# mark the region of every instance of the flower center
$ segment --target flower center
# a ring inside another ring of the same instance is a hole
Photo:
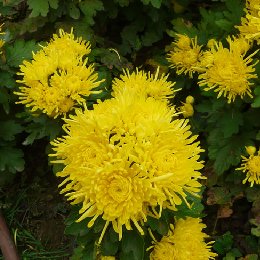
[[[131,191],[131,184],[129,180],[128,179],[121,176],[116,176],[111,182],[109,186],[108,191],[109,194],[115,201],[120,202],[127,200]]]

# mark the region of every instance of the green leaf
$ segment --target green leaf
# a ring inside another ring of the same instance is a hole
[[[253,103],[250,105],[254,108],[259,108],[260,106],[260,95],[259,95],[255,97]]]
[[[233,243],[233,236],[229,231],[227,232],[216,240],[213,246],[213,249],[220,255],[225,255],[227,252],[231,250]]]
[[[32,58],[32,54],[33,50],[35,52],[40,48],[36,43],[34,40],[28,41],[20,40],[16,40],[13,46],[11,45],[7,46],[6,49],[6,54],[7,64],[12,67],[18,67],[22,64],[23,60],[29,60]]]
[[[221,20],[216,20],[215,22],[217,26],[218,26],[222,29],[227,30],[225,31],[230,31],[230,30],[233,26],[233,24],[229,21],[225,19],[219,19]]]
[[[223,113],[222,113],[220,118],[219,120],[219,124],[220,128],[224,135],[224,139],[225,138],[232,136],[234,134],[238,133],[239,129],[239,126],[243,124],[243,118],[242,114],[237,111],[228,110]]]
[[[202,193],[204,189],[201,189],[201,191],[198,195],[198,197],[190,194],[188,192],[186,199],[189,204],[190,204],[190,208],[183,200],[182,204],[177,206],[177,211],[173,214],[178,218],[183,218],[189,216],[195,218],[201,218],[206,215],[203,214],[204,207],[201,200],[202,196]]]
[[[79,209],[78,207],[74,207],[71,212],[69,216],[67,218],[65,222],[66,226],[64,233],[67,235],[72,235],[76,236],[78,235],[82,236],[87,234],[89,233],[89,229],[87,226],[88,219],[85,219],[80,222],[76,222],[76,220],[80,218],[79,212],[78,214]]]
[[[246,235],[245,242],[247,250],[247,252],[257,253],[259,248],[258,245],[258,241],[257,237],[249,235],[247,237]]]
[[[96,252],[94,242],[93,243],[85,245],[86,244],[79,245],[75,250],[74,248],[73,256],[69,259],[72,260],[96,260]]]
[[[4,86],[11,89],[15,87],[16,85],[16,83],[13,77],[13,74],[6,71],[1,71],[0,74],[0,86]]]
[[[242,256],[241,252],[236,248],[232,248],[226,255],[223,259],[224,260],[233,260],[237,259],[237,258]]]
[[[80,11],[78,7],[74,4],[76,3],[70,2],[68,6],[69,12],[70,17],[74,19],[79,19],[80,15]]]
[[[169,228],[169,224],[167,220],[168,219],[166,219],[162,217],[159,219],[153,218],[148,216],[148,218],[147,223],[149,227],[153,230],[158,232],[161,235],[166,235],[168,232]]]
[[[9,121],[0,122],[1,125],[0,130],[0,136],[3,140],[7,141],[11,141],[15,139],[15,135],[22,132],[23,131],[23,127],[19,124],[17,123],[13,120],[7,120]]]
[[[104,10],[103,2],[99,0],[85,0],[80,2],[79,7],[84,14],[85,14],[85,18],[88,25],[93,25],[94,23],[94,18],[98,10],[99,11]]]
[[[10,95],[5,88],[0,85],[0,105],[1,103],[6,114],[9,114],[10,110],[9,102],[10,100]]]
[[[154,27],[153,29],[147,30],[146,30],[144,34],[141,38],[142,41],[144,46],[150,46],[154,43],[161,39],[162,35],[162,31],[156,31]]]
[[[117,3],[122,7],[128,6],[129,4],[129,0],[114,0],[115,3]]]
[[[28,3],[29,7],[32,11],[30,15],[30,17],[32,17],[43,16],[43,17],[47,16],[47,15],[49,11],[49,7],[54,8],[52,9],[57,9],[58,7],[58,1],[60,0],[27,0],[27,5]]]
[[[253,225],[254,225],[251,229],[251,234],[257,237],[260,237],[260,221],[257,219],[250,219],[249,222]]]
[[[105,256],[111,256],[116,255],[117,252],[119,247],[118,235],[111,226],[108,231],[105,234],[101,244],[101,254]]]
[[[122,251],[120,257],[121,260],[131,259],[128,257],[132,256],[131,260],[142,260],[144,256],[144,240],[142,236],[136,231],[128,231],[124,233],[122,240]]]
[[[248,132],[241,135],[233,136],[229,138],[224,139],[222,135],[217,129],[212,131],[211,131],[208,142],[209,143],[208,152],[209,158],[214,161],[214,168],[217,174],[220,175],[227,170],[232,166],[237,166],[241,159],[241,154],[244,149],[244,146],[251,142],[255,135],[255,132]]]
[[[241,23],[240,22],[241,16],[243,16],[244,12],[245,2],[242,0],[226,0],[225,3],[226,6],[229,12],[224,12],[225,17],[229,19],[233,24],[233,25]]]
[[[158,8],[160,8],[162,3],[162,0],[141,0],[144,5],[149,5],[147,4],[151,3],[153,7]]]
[[[4,171],[6,170],[12,173],[14,173],[17,171],[23,171],[24,167],[24,163],[23,154],[22,150],[13,147],[7,146],[9,147],[0,147],[0,171]]]
[[[61,130],[61,126],[59,121],[51,119],[44,115],[41,115],[37,117],[32,117],[32,122],[26,127],[25,131],[30,134],[26,137],[26,138],[23,143],[23,145],[29,145],[33,143],[36,139],[40,139],[46,136],[51,140],[53,140],[59,134]]]

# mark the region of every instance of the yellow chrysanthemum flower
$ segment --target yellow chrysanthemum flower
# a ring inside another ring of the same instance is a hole
[[[85,43],[81,38],[75,40],[72,31],[69,35],[62,30],[60,30],[60,38],[55,34],[52,41],[45,47],[35,54],[33,54],[33,60],[30,62],[25,60],[20,67],[21,72],[17,74],[24,76],[23,79],[16,81],[23,84],[19,89],[19,92],[15,92],[19,97],[20,101],[16,102],[27,105],[25,107],[30,107],[32,112],[39,110],[51,117],[55,118],[60,115],[64,115],[67,113],[78,104],[82,105],[85,104],[85,97],[96,92],[91,89],[98,87],[101,81],[97,82],[98,75],[94,71],[93,65],[87,66],[87,60],[82,57],[90,52],[89,43]]]
[[[240,26],[236,26],[239,30],[241,35],[247,39],[251,41],[256,40],[258,45],[259,43],[260,45],[260,16],[254,16],[248,13],[246,16],[246,17],[241,18],[241,24]]]
[[[239,29],[241,35],[245,38],[252,41],[256,40],[259,45],[260,43],[260,4],[258,0],[251,0],[246,2],[246,7],[245,12],[246,10],[246,16],[241,18],[241,25],[235,27]]]
[[[246,150],[249,155],[249,158],[245,157],[246,156],[241,156],[242,158],[242,163],[240,168],[237,168],[237,170],[241,170],[244,172],[246,172],[246,177],[243,181],[243,185],[244,184],[248,181],[249,182],[251,187],[255,184],[253,183],[260,184],[260,149],[257,154],[255,156],[256,148],[252,146],[248,146],[250,147],[246,147]]]
[[[168,75],[163,74],[159,78],[159,66],[155,74],[155,75],[141,71],[136,70],[136,72],[131,73],[126,69],[125,73],[118,78],[114,79],[112,84],[113,90],[112,96],[116,96],[125,92],[126,91],[131,92],[131,95],[135,94],[139,96],[141,95],[145,97],[152,97],[159,100],[163,100],[167,101],[167,99],[173,97],[173,89],[174,83],[167,81]]]
[[[197,67],[201,56],[201,48],[202,47],[197,44],[197,38],[195,37],[194,39],[189,37],[185,35],[177,34],[178,38],[174,43],[173,45],[174,45],[173,49],[168,55],[167,60],[171,63],[170,67],[175,68],[178,75],[183,73],[186,74],[188,73],[191,78],[193,74],[193,73],[197,71]]]
[[[205,51],[200,61],[201,74],[199,76],[199,85],[204,87],[205,92],[212,89],[216,92],[218,92],[218,98],[222,95],[228,99],[228,103],[232,103],[238,95],[242,98],[246,95],[252,97],[251,92],[252,92],[250,86],[254,84],[248,81],[253,78],[257,78],[254,67],[256,63],[252,64],[252,57],[255,53],[252,54],[246,57],[245,51],[247,48],[247,44],[240,39],[233,38],[235,39],[228,38],[227,40],[230,46],[229,49],[224,47],[221,42],[215,42],[214,46],[209,50]]]
[[[174,110],[169,108],[166,102],[125,93],[114,98],[94,106],[94,110],[76,111],[76,115],[67,119],[64,128],[67,135],[52,142],[57,163],[63,163],[66,167],[58,175],[66,178],[60,186],[65,186],[61,193],[65,192],[73,204],[83,203],[79,213],[82,214],[78,222],[88,217],[92,219],[88,223],[89,228],[100,215],[106,222],[99,241],[100,242],[110,222],[121,240],[123,225],[129,230],[132,224],[143,234],[142,225],[148,214],[159,218],[163,207],[176,210],[176,205],[181,204],[186,197],[186,192],[196,195],[200,189],[201,185],[198,181],[202,177],[199,171],[204,165],[199,160],[199,154],[202,150],[196,141],[196,136],[191,136],[190,127],[187,120],[181,119],[172,120],[175,115]],[[159,213],[154,209],[159,205]]]
[[[59,35],[55,34],[53,35],[53,39],[51,39],[47,46],[42,46],[44,52],[46,56],[52,57],[53,60],[58,63],[58,67],[61,69],[71,66],[71,60],[75,60],[76,61],[79,59],[83,60],[83,58],[91,52],[90,45],[90,43],[84,40],[80,37],[76,39],[73,33],[73,28],[70,33],[63,32],[65,31],[61,29],[59,31]]]
[[[209,237],[209,236],[201,231],[207,226],[203,224],[199,218],[194,218],[188,217],[185,219],[180,219],[176,221],[175,227],[171,226],[171,228],[168,233],[168,235],[163,237],[159,243],[155,241],[155,245],[153,246],[153,250],[150,255],[150,260],[166,260],[164,259],[173,260],[185,260],[189,259],[198,260],[205,260],[214,259],[218,254],[211,252],[211,247],[212,242],[208,243],[205,242],[205,239]]]
[[[182,113],[182,114],[185,118],[192,117],[194,113],[193,105],[194,101],[194,98],[191,96],[187,96],[186,98],[186,102],[181,104],[184,104],[179,108]]]

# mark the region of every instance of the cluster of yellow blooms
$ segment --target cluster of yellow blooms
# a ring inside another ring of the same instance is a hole
[[[258,61],[253,62],[253,57],[257,51],[249,55],[247,53],[253,45],[253,41],[257,41],[257,44],[260,44],[260,4],[259,0],[246,0],[246,16],[241,18],[241,26],[235,26],[239,29],[240,33],[237,37],[227,37],[228,47],[224,47],[222,43],[214,39],[210,39],[205,47],[201,46],[197,44],[197,38],[190,38],[186,35],[176,34],[177,38],[173,44],[173,48],[169,53],[167,58],[170,63],[170,67],[175,68],[177,74],[187,74],[192,78],[194,73],[198,73],[198,85],[206,91],[213,90],[218,93],[218,97],[223,96],[227,99],[228,103],[234,102],[238,95],[242,98],[246,95],[252,97],[252,88],[253,83],[249,80],[256,78],[255,67]],[[254,183],[259,184],[258,160],[260,161],[260,155],[255,156],[253,152],[249,158],[242,156],[244,162],[239,169],[247,172],[247,176],[243,183],[250,182],[252,187]],[[180,108],[185,118],[193,114],[192,103],[186,101]]]
[[[173,44],[174,46],[168,55],[167,59],[172,64],[169,66],[175,68],[177,74],[188,73],[191,78],[195,72],[199,73],[199,86],[203,87],[205,91],[213,89],[218,93],[218,98],[223,95],[227,99],[229,103],[233,102],[238,95],[242,98],[246,95],[252,97],[251,92],[251,86],[253,83],[249,81],[256,77],[254,65],[258,62],[252,63],[253,59],[252,58],[256,53],[257,51],[250,55],[247,55],[247,51],[251,48],[254,39],[260,44],[260,5],[259,0],[246,0],[246,16],[241,19],[242,25],[237,27],[241,33],[236,37],[228,37],[226,40],[230,47],[224,47],[222,43],[217,41],[214,39],[210,39],[205,50],[197,44],[197,38],[190,38],[186,35],[176,34],[177,39]]]
[[[186,200],[186,192],[196,195],[200,189],[201,185],[198,180],[203,178],[199,171],[204,166],[199,160],[199,154],[202,150],[196,140],[197,136],[192,136],[187,119],[178,119],[174,107],[168,106],[167,97],[174,95],[171,90],[173,83],[166,81],[167,77],[163,75],[159,78],[158,73],[154,76],[140,70],[131,74],[127,72],[121,78],[113,80],[113,98],[95,105],[93,110],[76,110],[76,114],[65,120],[64,129],[67,135],[52,142],[57,159],[56,163],[62,163],[67,166],[58,175],[66,178],[61,185],[66,187],[61,191],[67,195],[73,204],[83,203],[80,212],[81,216],[79,221],[89,217],[88,227],[91,227],[100,215],[106,222],[100,238],[100,242],[107,227],[111,223],[121,239],[123,226],[130,230],[133,223],[142,235],[143,233],[142,225],[147,219],[148,214],[157,218],[161,216],[162,208],[176,210],[176,206]],[[155,209],[159,207],[159,212]]]
[[[201,187],[200,179],[204,179],[200,172],[203,166],[203,162],[199,160],[199,154],[203,151],[200,147],[197,137],[192,135],[188,120],[179,118],[174,106],[170,106],[169,99],[174,97],[173,82],[168,81],[168,76],[164,74],[159,75],[159,68],[154,75],[138,70],[132,73],[128,71],[112,82],[112,99],[97,103],[92,110],[88,110],[84,97],[93,93],[92,89],[98,86],[97,75],[93,70],[93,66],[87,66],[87,56],[90,51],[89,44],[80,38],[74,39],[73,32],[69,34],[60,29],[59,35],[55,35],[48,45],[35,54],[32,62],[25,61],[20,67],[23,78],[20,82],[24,84],[16,94],[20,97],[19,103],[24,104],[33,111],[39,110],[51,117],[67,114],[73,107],[75,113],[66,118],[63,127],[65,135],[52,142],[54,153],[49,155],[55,157],[53,163],[62,163],[66,167],[56,175],[65,178],[60,186],[72,204],[81,204],[79,221],[88,218],[88,227],[93,226],[97,218],[101,217],[105,222],[98,243],[101,242],[108,226],[111,225],[121,240],[124,226],[129,231],[134,225],[140,233],[144,235],[143,225],[147,220],[148,215],[159,219],[163,209],[177,210],[176,206],[185,203],[190,206],[186,198],[188,193],[197,197]],[[205,234],[196,232],[196,242],[192,242],[193,250],[202,250],[203,260],[206,255],[211,258],[215,255],[209,251],[210,247],[204,242]],[[193,115],[193,97],[189,96],[179,109],[185,118]],[[192,222],[192,218],[186,220],[190,223],[189,238],[191,242],[194,238],[194,232],[199,226],[202,230],[202,224]],[[163,259],[157,257],[164,239],[159,243],[155,244],[151,259]],[[177,238],[176,245],[183,228],[181,219],[176,226],[174,234]],[[177,252],[175,246],[173,246],[177,260],[184,252]],[[115,259],[114,256],[102,256],[102,259]],[[83,105],[83,109],[75,106],[76,104]],[[185,245],[188,237],[183,237]]]
[[[17,82],[24,84],[20,88],[20,92],[15,92],[19,97],[20,101],[16,103],[24,104],[28,107],[31,107],[31,111],[34,112],[38,109],[49,116],[55,118],[60,115],[64,115],[77,105],[85,105],[85,97],[92,93],[96,93],[93,89],[99,86],[100,81],[97,82],[98,74],[94,72],[93,65],[86,66],[88,60],[86,57],[90,52],[90,44],[80,38],[75,39],[73,32],[67,33],[60,28],[59,35],[54,35],[52,40],[44,47],[39,51],[33,55],[33,61],[24,61],[20,68],[21,72],[17,74],[24,76],[23,79]]]
[[[247,181],[251,183],[250,184],[251,187],[255,184],[253,183],[260,184],[260,149],[257,154],[258,155],[255,155],[256,151],[256,148],[252,146],[248,146],[247,148],[246,146],[246,150],[249,155],[249,158],[242,156],[242,164],[240,168],[237,168],[237,170],[241,170],[244,172],[246,172],[246,177],[243,182],[245,184]]]
[[[199,74],[199,86],[204,87],[205,92],[212,89],[218,93],[218,98],[222,95],[227,98],[229,104],[239,95],[242,99],[246,94],[252,97],[250,85],[252,85],[250,79],[258,77],[254,73],[255,69],[254,67],[256,63],[252,64],[252,57],[255,53],[246,56],[246,54],[250,47],[249,41],[241,37],[229,37],[226,39],[229,45],[229,48],[224,47],[222,43],[213,39],[209,40],[206,51],[202,51],[200,46],[197,45],[197,39],[191,39],[187,36],[178,34],[178,40],[174,43],[175,47],[169,54],[167,59],[171,63],[170,67],[176,68],[177,74],[188,73],[192,77],[193,73],[198,72]]]
[[[174,227],[172,226],[167,235],[162,238],[158,243],[154,237],[153,238],[155,245],[150,248],[154,248],[150,255],[150,260],[164,260],[168,259],[173,260],[188,260],[186,259],[203,260],[214,259],[218,255],[210,251],[212,242],[206,243],[205,240],[209,236],[201,231],[207,226],[201,223],[201,219],[188,217],[185,219],[181,219],[177,220]]]

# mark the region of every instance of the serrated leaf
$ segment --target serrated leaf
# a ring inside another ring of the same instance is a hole
[[[162,3],[162,0],[150,0],[151,3],[153,7],[158,8],[160,8]]]
[[[142,41],[144,46],[150,46],[154,43],[161,39],[162,35],[162,32],[156,32],[153,27],[153,30],[146,30],[144,34],[141,38]]]
[[[260,95],[260,85],[256,85],[258,86],[255,86],[254,90],[254,94],[259,95]],[[260,66],[257,64],[256,66],[258,67],[256,68],[257,72],[260,72]]]
[[[114,0],[114,2],[118,3],[121,7],[125,7],[129,5],[129,0]]]
[[[243,118],[242,114],[237,111],[233,112],[232,110],[227,110],[229,111],[225,111],[225,113],[222,113],[219,119],[219,124],[220,128],[224,135],[224,139],[225,138],[232,136],[234,134],[238,133],[239,129],[239,126],[243,124]]]
[[[23,143],[23,145],[29,145],[33,143],[36,139],[40,139],[46,136],[50,138],[50,140],[53,140],[60,133],[61,129],[60,122],[50,119],[42,115],[41,116],[33,118],[33,122],[32,122],[26,127],[25,131],[30,134],[26,137],[26,138]]]
[[[215,20],[216,25],[223,29],[227,31],[231,31],[230,30],[233,26],[233,24],[229,21],[225,19],[221,19],[216,21]]]
[[[198,35],[198,31],[194,26],[190,26],[185,23],[184,19],[180,18],[176,18],[178,19],[173,19],[171,22],[173,26],[174,30],[174,31],[167,30],[167,33],[172,37],[176,37],[176,33],[186,34],[188,36],[192,38]]]
[[[11,89],[15,87],[16,83],[14,79],[12,74],[6,71],[1,71],[0,74],[0,86],[4,86]]]
[[[243,147],[238,147],[237,144],[233,143],[230,143],[223,147],[218,150],[215,160],[214,164],[214,168],[217,174],[220,175],[227,170],[233,165],[237,165],[240,161],[240,155]]]
[[[248,235],[249,236],[246,236],[245,240],[247,251],[248,252],[257,253],[258,249],[258,241],[257,237],[252,236]],[[247,260],[249,260],[248,258]]]
[[[243,16],[244,12],[244,10],[245,2],[240,0],[226,0],[225,3],[226,6],[229,11],[227,15],[224,15],[231,20],[230,21],[234,24],[233,25],[241,23],[240,22],[241,16]],[[225,12],[223,13],[225,14]]]
[[[142,2],[144,5],[148,5],[150,2],[152,6],[156,8],[160,8],[162,3],[162,0],[142,0]]]
[[[169,225],[169,224],[166,219],[162,218],[162,217],[159,219],[154,218],[150,217],[148,217],[148,219],[147,223],[152,230],[156,231],[161,235],[166,235],[168,233]]]
[[[201,200],[203,189],[202,189],[198,195],[198,197],[190,194],[188,192],[186,199],[189,204],[190,204],[190,208],[183,200],[182,204],[177,206],[177,211],[173,214],[178,218],[183,218],[189,216],[195,218],[200,218],[204,216],[203,213],[204,207]]]
[[[0,147],[0,171],[4,171],[6,170],[12,173],[14,173],[17,171],[23,171],[24,167],[24,163],[23,154],[22,150],[13,147],[7,146],[9,147]]]
[[[32,58],[32,54],[33,50],[35,52],[40,48],[37,43],[33,40],[29,41],[20,40],[16,40],[13,46],[11,45],[7,46],[6,49],[6,54],[7,64],[12,67],[18,67],[22,64],[23,60],[28,60]]]
[[[242,255],[240,251],[236,248],[232,248],[226,255],[223,259],[224,260],[232,260],[239,259],[237,258],[242,256]]]
[[[126,257],[130,255],[128,254],[132,254],[132,256],[131,260],[142,260],[144,256],[144,240],[142,236],[136,231],[127,231],[126,233],[125,231],[122,241],[122,252],[125,256],[119,259],[131,259]]]
[[[74,19],[79,19],[80,15],[80,11],[79,8],[74,4],[76,3],[71,2],[68,6],[70,18],[71,17]]]
[[[213,246],[213,249],[220,255],[225,255],[227,252],[231,250],[233,243],[233,236],[229,231],[227,232],[216,240]]]
[[[260,237],[260,221],[257,219],[250,219],[249,222],[255,226],[251,228],[251,234],[257,237]]]
[[[241,159],[241,154],[244,148],[244,146],[251,142],[255,135],[255,132],[248,132],[238,136],[234,136],[225,139],[221,134],[218,129],[217,130],[211,131],[209,139],[209,145],[208,150],[209,150],[208,154],[210,159],[214,161],[214,169],[218,175],[221,175],[224,171],[228,170],[231,166],[237,166]]]
[[[104,10],[103,2],[99,0],[85,0],[80,2],[79,7],[84,14],[85,14],[85,18],[87,22],[87,24],[92,25],[94,24],[94,18],[98,10],[99,11]]]
[[[30,17],[32,17],[43,16],[43,17],[47,16],[47,15],[49,11],[49,7],[54,8],[52,9],[57,9],[58,7],[58,0],[27,0],[29,7],[32,11],[30,15]]]
[[[107,256],[111,256],[116,255],[117,252],[119,247],[118,235],[111,226],[108,231],[105,234],[101,244],[101,251],[102,255]]]
[[[260,95],[259,95],[255,97],[253,103],[250,105],[254,108],[259,108],[260,106]]]
[[[15,135],[22,132],[23,131],[23,127],[19,124],[17,123],[13,120],[7,120],[9,121],[0,122],[1,125],[0,130],[0,136],[3,140],[7,141],[11,141],[15,139]]]
[[[0,105],[1,103],[6,114],[9,114],[10,110],[9,102],[10,98],[10,95],[4,87],[0,86]]]

